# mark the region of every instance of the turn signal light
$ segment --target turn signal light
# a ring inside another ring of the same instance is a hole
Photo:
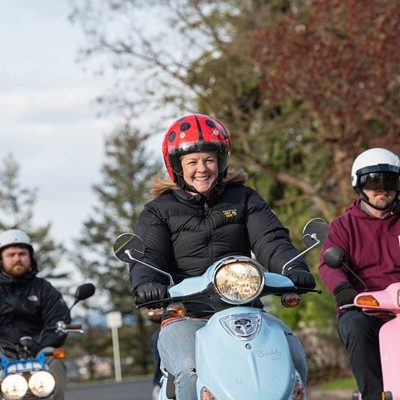
[[[297,306],[301,304],[301,298],[299,294],[295,293],[285,293],[281,298],[281,303],[284,307],[289,308],[297,307]]]
[[[64,348],[60,347],[61,348],[55,348],[53,351],[53,357],[56,359],[64,359],[66,355],[66,352]]]
[[[182,317],[186,315],[187,310],[184,304],[182,303],[172,303],[174,304],[170,304],[166,309],[167,315],[171,317]]]
[[[356,304],[362,306],[375,307],[379,307],[380,305],[377,299],[375,298],[371,295],[360,295],[356,300]]]
[[[201,397],[200,395],[201,400],[217,400],[215,396],[207,389],[204,386],[201,390]]]

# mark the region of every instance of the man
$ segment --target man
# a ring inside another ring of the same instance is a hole
[[[350,364],[363,400],[380,400],[383,389],[378,336],[379,330],[384,322],[382,319],[367,315],[358,309],[353,308],[342,310],[340,306],[353,303],[355,296],[366,289],[371,291],[385,289],[389,284],[400,281],[400,206],[399,202],[400,184],[400,158],[390,151],[380,148],[372,148],[360,154],[354,161],[351,174],[352,186],[360,198],[354,201],[344,214],[330,223],[328,239],[323,245],[320,261],[319,272],[321,279],[330,292],[335,296],[338,312],[338,328],[339,334],[348,352]],[[355,272],[356,277],[345,269],[331,269],[322,261],[325,250],[336,245],[344,250],[347,256],[346,263]]]
[[[28,336],[33,337],[35,350],[48,346],[59,347],[65,342],[66,336],[58,334],[51,330],[46,331],[38,342],[39,336],[44,328],[54,325],[58,321],[62,320],[69,324],[70,320],[69,310],[60,293],[45,279],[37,277],[38,269],[31,240],[29,236],[23,231],[18,229],[12,229],[0,233],[0,338],[13,343],[17,343],[21,337]],[[49,367],[56,377],[56,388],[54,399],[63,400],[65,387],[66,373],[66,367],[62,361],[50,358],[48,363]]]

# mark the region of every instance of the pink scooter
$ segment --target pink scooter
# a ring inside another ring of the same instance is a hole
[[[380,328],[379,335],[380,352],[384,391],[382,394],[382,400],[400,400],[400,380],[399,376],[400,360],[400,281],[389,285],[386,289],[378,291],[366,291],[358,294],[355,298],[353,304],[345,305],[340,308],[343,309],[354,307],[361,308],[365,314],[390,319]],[[333,247],[326,250],[324,256],[324,260],[327,265],[332,268],[339,268],[344,267],[366,286],[362,280],[348,267],[344,261],[346,254],[340,247]],[[357,390],[353,394],[352,400],[362,400],[361,396]]]

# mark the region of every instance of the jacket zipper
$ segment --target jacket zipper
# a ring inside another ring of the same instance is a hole
[[[210,245],[212,241],[212,231],[210,226],[210,222],[206,220],[205,222],[206,222],[208,233],[208,241],[209,247],[208,245],[209,251],[209,257],[210,265],[213,259],[213,247],[214,246]],[[209,210],[209,205],[206,203],[204,203],[204,213],[205,217],[208,217],[210,215]]]

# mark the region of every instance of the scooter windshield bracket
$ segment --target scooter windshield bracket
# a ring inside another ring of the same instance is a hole
[[[259,334],[261,326],[261,315],[254,313],[248,313],[244,314],[239,314],[237,315],[224,317],[219,320],[224,329],[232,336],[240,340],[251,340]]]

